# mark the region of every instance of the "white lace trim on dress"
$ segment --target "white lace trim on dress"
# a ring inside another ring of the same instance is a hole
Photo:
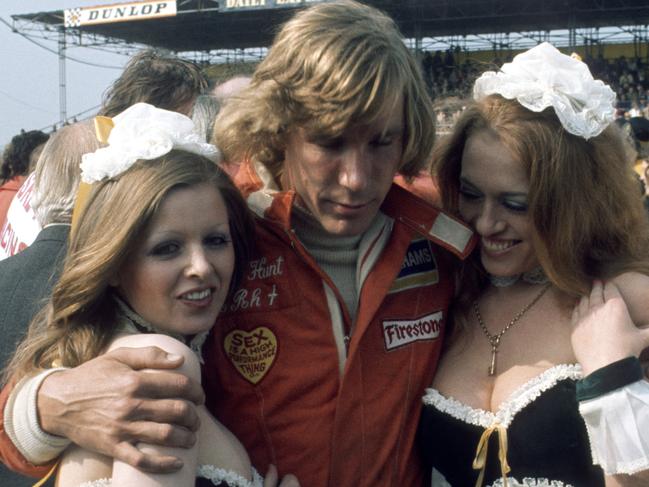
[[[85,482],[79,485],[79,487],[111,487],[112,483],[111,479],[103,478],[101,479],[95,480],[87,482]]]
[[[249,481],[239,474],[235,472],[216,467],[212,465],[202,465],[198,467],[198,476],[211,480],[214,484],[218,484],[220,482],[225,482],[232,487],[263,487],[263,479],[253,467],[252,472],[252,481]]]
[[[506,428],[510,425],[515,415],[535,400],[544,392],[553,387],[559,382],[568,379],[577,380],[582,379],[581,366],[577,364],[559,364],[548,369],[516,389],[499,407],[495,413],[481,409],[475,409],[451,397],[446,397],[434,388],[428,388],[423,398],[424,405],[434,406],[438,410],[466,423],[485,428],[498,424]]]
[[[197,476],[210,480],[216,485],[221,482],[225,482],[231,487],[263,487],[263,479],[256,470],[252,467],[252,481],[249,481],[238,473],[211,465],[200,465],[197,469]],[[79,487],[112,487],[112,483],[111,479],[104,478],[82,483]]]
[[[561,481],[551,480],[544,478],[523,478],[521,482],[512,477],[507,477],[507,487],[573,487],[572,484],[568,484]],[[490,487],[502,487],[504,486],[502,478],[494,482]]]

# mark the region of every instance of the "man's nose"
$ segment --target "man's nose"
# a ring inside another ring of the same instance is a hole
[[[339,177],[339,184],[347,188],[352,191],[356,192],[364,190],[371,180],[372,172],[372,163],[365,150],[361,147],[351,147],[343,154],[340,168]]]

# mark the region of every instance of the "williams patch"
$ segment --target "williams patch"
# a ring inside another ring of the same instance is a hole
[[[389,293],[393,293],[402,291],[413,288],[435,284],[439,282],[438,269],[430,243],[427,239],[420,239],[412,242],[408,248],[403,262],[401,270],[390,288]]]
[[[383,322],[383,334],[386,350],[391,350],[417,341],[432,340],[437,339],[440,335],[443,317],[443,311],[438,311],[419,318],[408,320],[391,320]]]

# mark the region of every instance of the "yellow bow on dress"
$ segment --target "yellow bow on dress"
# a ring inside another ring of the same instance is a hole
[[[75,229],[78,224],[78,221],[86,205],[92,185],[81,181],[80,182],[73,211],[71,225],[72,229]],[[96,116],[94,119],[95,132],[97,140],[102,143],[106,144],[111,131],[114,126],[113,120],[109,117],[101,116]]]
[[[481,470],[476,483],[476,487],[481,487],[483,483],[486,466],[489,441],[490,437],[493,432],[497,432],[499,440],[499,457],[503,482],[503,487],[508,487],[507,474],[511,470],[507,462],[507,431],[505,427],[497,423],[495,423],[484,431],[480,439],[476,452],[472,467],[476,470]]]
[[[60,463],[60,459],[52,466],[48,473],[33,485],[32,487],[40,487],[44,486],[47,481],[54,475],[58,468]]]

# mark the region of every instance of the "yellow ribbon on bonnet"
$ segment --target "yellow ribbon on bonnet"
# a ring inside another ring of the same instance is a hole
[[[73,211],[71,225],[73,230],[78,225],[78,221],[86,205],[92,185],[81,181],[80,182]],[[109,117],[101,116],[96,116],[94,119],[95,132],[97,140],[102,143],[106,144],[111,131],[114,126],[113,120]]]
[[[498,423],[495,423],[484,431],[479,441],[472,467],[476,470],[481,470],[476,483],[476,487],[481,487],[483,483],[486,466],[489,440],[492,433],[497,432],[499,440],[499,457],[503,482],[503,487],[508,487],[507,476],[511,469],[507,462],[507,432],[506,428]]]

